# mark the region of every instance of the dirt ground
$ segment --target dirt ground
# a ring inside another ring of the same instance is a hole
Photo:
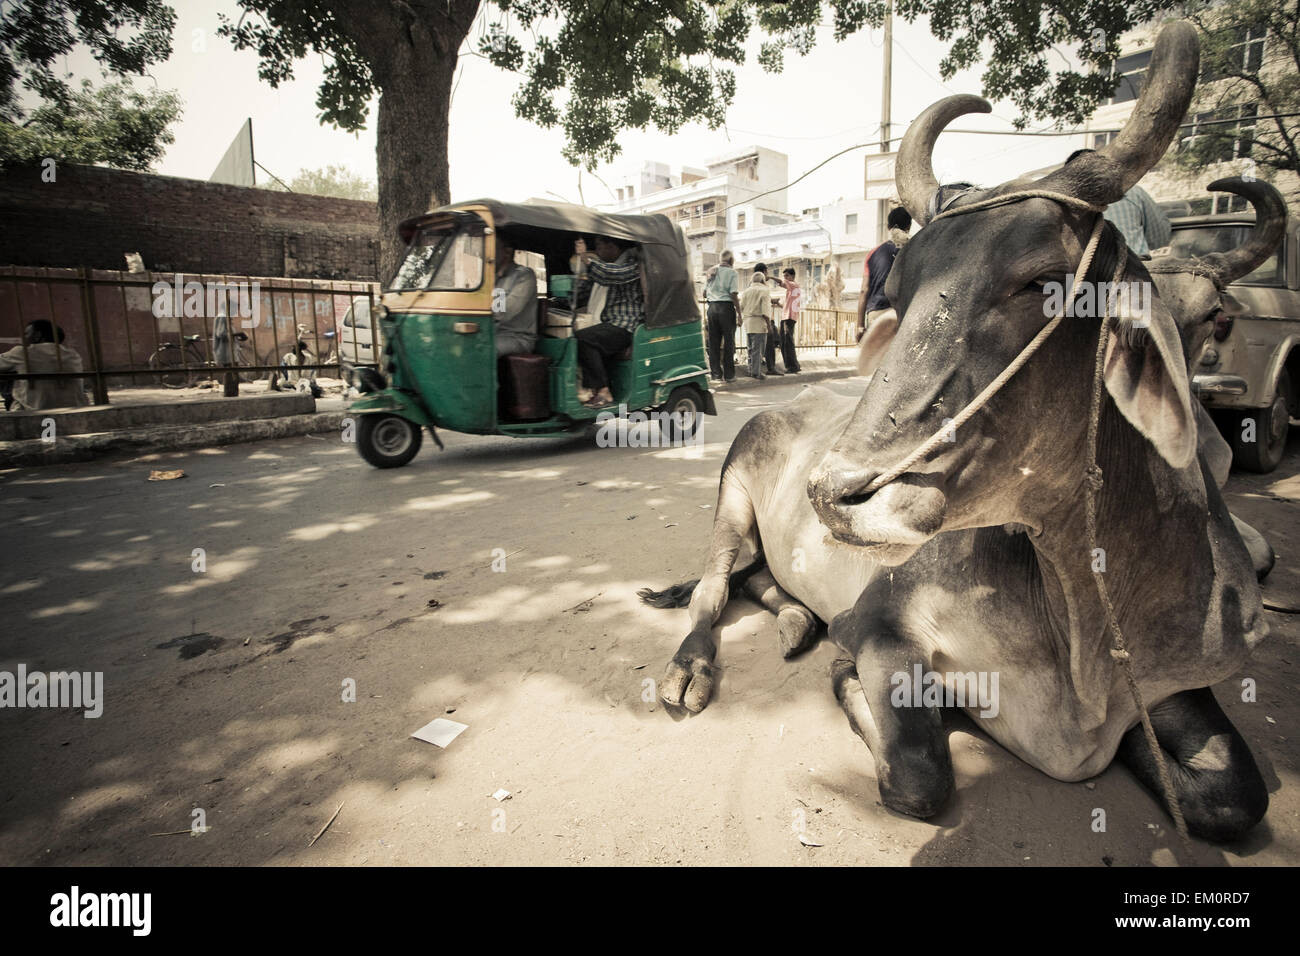
[[[1267,819],[1239,845],[1182,848],[1157,801],[1119,766],[1086,783],[1061,784],[1027,767],[958,715],[948,721],[958,792],[941,816],[922,823],[881,807],[870,754],[849,728],[831,694],[827,643],[788,663],[778,655],[774,618],[750,602],[737,599],[723,615],[720,691],[703,715],[675,720],[657,701],[654,684],[686,630],[686,613],[641,607],[635,591],[697,577],[705,556],[720,465],[736,429],[759,409],[791,399],[800,386],[786,381],[724,395],[702,450],[605,449],[584,438],[520,441],[446,435],[447,451],[428,447],[405,469],[374,471],[338,438],[316,438],[0,473],[0,505],[6,528],[0,578],[5,620],[0,669],[104,671],[104,716],[91,720],[74,710],[0,710],[0,863],[9,864],[985,864],[1002,865],[1293,864],[1300,862],[1299,615],[1268,612],[1272,633],[1244,671],[1215,691],[1256,755],[1272,795]],[[1265,601],[1300,607],[1300,427],[1281,468],[1270,477],[1233,475],[1229,505],[1268,536],[1279,554]],[[438,716],[469,725],[445,750],[408,736]],[[144,480],[154,467],[183,468],[189,477],[164,483]],[[1241,677],[1257,681],[1258,701],[1241,702]],[[1092,832],[1093,809],[1106,809],[1107,832]],[[190,836],[196,808],[209,829]],[[342,700],[346,682],[355,681],[355,703]],[[860,393],[860,379],[829,386]],[[207,570],[192,570],[201,547]]]

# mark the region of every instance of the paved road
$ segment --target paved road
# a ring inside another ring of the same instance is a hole
[[[949,721],[959,793],[938,820],[920,823],[880,807],[871,758],[834,704],[827,676],[833,650],[823,642],[794,662],[780,660],[772,617],[743,600],[724,612],[721,691],[704,715],[675,721],[655,701],[652,685],[685,631],[685,613],[640,607],[635,590],[698,576],[709,534],[719,468],[730,440],[751,414],[794,397],[800,386],[789,380],[727,393],[700,449],[602,449],[586,438],[524,441],[447,435],[444,453],[428,445],[407,469],[374,471],[337,438],[309,438],[0,474],[0,505],[7,527],[0,577],[5,613],[0,669],[104,671],[104,715],[94,720],[68,710],[0,710],[0,863],[107,864],[546,863],[550,862],[1136,864],[1173,861],[1176,843],[1157,804],[1123,769],[1111,768],[1090,786],[1057,783],[1029,769],[959,716]],[[1268,821],[1237,848],[1195,848],[1198,862],[1272,863],[1300,861],[1296,616],[1270,615],[1276,633],[1244,674],[1258,680],[1259,703],[1239,703],[1239,677],[1218,687],[1219,696],[1251,743],[1274,793]],[[1272,536],[1283,562],[1268,589],[1271,601],[1298,604],[1300,543],[1300,428],[1278,475],[1235,482],[1231,504]],[[440,715],[469,726],[445,751],[407,736]],[[184,480],[147,483],[150,468],[184,468]],[[1091,832],[1092,809],[1107,808],[1108,832]],[[861,379],[826,385],[847,395],[862,391]],[[793,832],[797,823],[823,847],[803,847]],[[198,809],[209,831],[194,838],[188,832]],[[342,804],[342,810],[314,847],[307,844]],[[500,804],[488,796],[502,787],[514,795]]]

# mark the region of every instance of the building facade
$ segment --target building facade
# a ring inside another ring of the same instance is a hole
[[[609,210],[622,213],[664,213],[683,228],[697,282],[702,286],[705,271],[718,263],[721,252],[729,246],[729,236],[758,224],[769,225],[788,221],[786,185],[788,178],[788,159],[784,153],[751,145],[711,159],[704,168],[684,167],[674,176],[664,163],[648,161],[638,170],[611,179],[610,186],[616,197]]]
[[[1244,92],[1250,87],[1210,75],[1203,66],[1194,100],[1182,129],[1163,160],[1142,179],[1141,186],[1172,215],[1196,215],[1244,211],[1250,205],[1241,197],[1206,191],[1206,186],[1217,179],[1234,176],[1253,176],[1271,181],[1281,192],[1294,212],[1300,204],[1300,179],[1294,171],[1281,171],[1271,176],[1257,161],[1257,138],[1276,135],[1267,107]],[[1112,140],[1127,121],[1144,86],[1159,24],[1147,24],[1126,34],[1121,41],[1121,54],[1115,65],[1117,84],[1114,94],[1089,118],[1084,134],[1073,148],[1099,148]],[[1276,83],[1288,68],[1282,39],[1266,35],[1263,26],[1241,25],[1233,28],[1237,40],[1230,49],[1245,72],[1257,72],[1266,83]],[[1232,140],[1224,139],[1216,149],[1216,161],[1190,172],[1178,165],[1179,154],[1210,129],[1234,132]]]

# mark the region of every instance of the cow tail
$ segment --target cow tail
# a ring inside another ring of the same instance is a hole
[[[700,579],[693,579],[657,592],[650,588],[642,588],[637,592],[643,604],[658,608],[686,608]],[[729,598],[735,598],[747,580],[767,565],[761,549],[747,566],[731,572],[728,579]]]

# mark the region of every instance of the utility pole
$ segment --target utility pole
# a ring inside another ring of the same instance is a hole
[[[880,152],[885,155],[891,150],[892,60],[892,0],[887,7],[884,25],[884,49],[882,91],[881,133]],[[886,222],[889,210],[889,198],[879,198],[878,203],[877,228],[877,242],[882,242],[887,234]]]

